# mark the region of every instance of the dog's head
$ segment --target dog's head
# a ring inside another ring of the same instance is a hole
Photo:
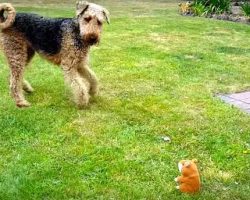
[[[90,44],[88,45],[93,45],[99,42],[103,24],[105,22],[110,23],[109,14],[108,10],[101,6],[96,4],[90,3],[86,1],[78,1],[76,5],[76,14],[80,29],[80,34],[85,43]]]
[[[192,14],[192,4],[193,6],[192,2],[188,1],[185,3],[179,3],[179,9],[180,13],[185,15],[190,14]]]

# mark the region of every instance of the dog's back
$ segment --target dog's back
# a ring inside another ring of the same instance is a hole
[[[62,39],[63,35],[62,30],[62,24],[65,23],[71,23],[71,19],[62,18],[58,19],[53,19],[45,18],[35,14],[19,13],[17,13],[13,25],[9,28],[12,29],[16,32],[23,34],[23,35],[27,40],[35,51],[41,51],[47,54],[52,55],[53,55],[59,52],[61,48]]]

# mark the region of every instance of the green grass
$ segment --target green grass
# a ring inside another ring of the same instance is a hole
[[[0,193],[0,199],[153,199],[229,199],[249,199],[250,191],[250,155],[244,152],[250,148],[250,116],[220,101],[214,94],[250,90],[250,38],[250,27],[246,25],[203,18],[183,17],[177,14],[178,3],[162,1],[99,1],[111,11],[111,25],[105,27],[101,44],[90,52],[92,66],[100,79],[101,89],[99,97],[85,110],[78,110],[70,100],[69,95],[64,86],[63,77],[59,68],[36,56],[25,75],[36,91],[26,98],[32,103],[32,108],[17,110],[9,94],[7,77],[9,72],[4,56],[0,53]],[[193,196],[185,195],[176,190],[174,178],[179,175],[177,164],[179,160],[198,158],[202,182],[202,192]],[[48,16],[63,16],[68,17],[74,15],[74,5],[65,3],[55,6],[40,4],[30,5],[25,1],[15,4],[18,11],[31,11]],[[160,138],[165,135],[171,137],[172,143],[164,143]]]

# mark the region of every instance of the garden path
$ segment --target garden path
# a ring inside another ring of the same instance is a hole
[[[239,108],[244,111],[250,114],[250,91],[246,91],[248,92],[236,93],[224,95],[219,95],[219,96],[223,101],[232,105]]]

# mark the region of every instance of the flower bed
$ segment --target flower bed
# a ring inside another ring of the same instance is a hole
[[[250,1],[236,1],[236,0],[232,2],[229,0],[195,0],[192,2],[188,2],[179,4],[180,9],[180,13],[183,15],[196,16],[203,16],[208,18],[212,18],[220,20],[224,20],[242,23],[249,24],[250,24]]]

